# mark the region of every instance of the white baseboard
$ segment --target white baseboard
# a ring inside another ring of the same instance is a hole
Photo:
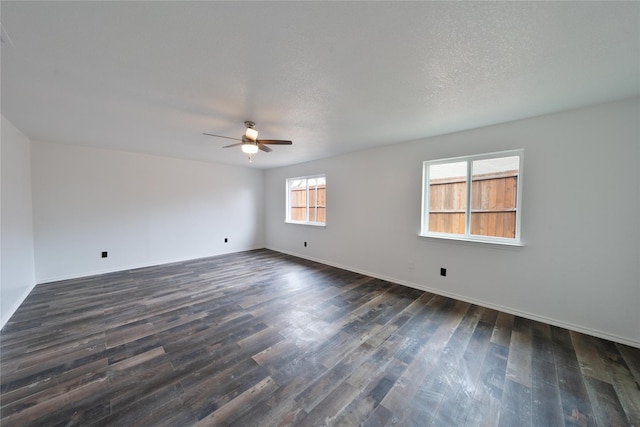
[[[590,328],[531,313],[492,303],[487,301],[479,300],[419,284],[371,272],[308,256],[302,254],[271,247],[266,247],[268,249],[301,258],[376,278],[447,297],[477,305],[536,321],[604,339],[633,347],[640,348],[640,341],[604,332]]]
[[[3,328],[20,306],[29,295],[33,289],[36,285],[35,281],[31,286],[27,288],[16,302],[12,305],[8,311],[2,313],[2,317],[0,319],[0,330]]]
[[[35,287],[39,284],[45,285],[49,283],[65,280],[78,279],[99,275],[131,270],[136,269],[189,261],[240,252],[259,249],[264,249],[264,246],[259,246],[237,251],[213,254],[201,257],[158,261],[153,262],[146,264],[141,264],[117,267],[110,269],[105,269],[75,274],[50,277],[38,280],[31,285],[11,307],[8,311],[2,313],[0,320],[0,329],[2,329]]]
[[[640,348],[640,341],[604,332],[590,328],[523,311],[481,300],[476,299],[411,282],[363,270],[321,259],[307,256],[302,254],[271,247],[265,248],[300,258],[306,259],[368,276],[373,277],[395,283],[462,301],[548,324],[634,347]],[[126,268],[119,268],[115,270],[108,270],[73,276],[47,279],[47,282],[88,277],[99,274],[103,274],[178,262],[189,261],[193,259],[182,259],[167,262],[133,266]],[[3,313],[0,322],[0,330],[7,322],[24,301],[36,285],[36,283],[26,290],[7,312]],[[223,255],[227,253],[207,256],[207,257]]]
[[[182,258],[159,260],[146,263],[118,266],[111,268],[64,275],[41,278],[37,280],[37,284],[43,284],[60,281],[85,278],[99,275],[119,272],[144,268],[191,261],[218,256],[228,255],[234,253],[243,252],[251,250],[264,249],[264,246],[260,246],[226,252],[215,253],[194,258]]]

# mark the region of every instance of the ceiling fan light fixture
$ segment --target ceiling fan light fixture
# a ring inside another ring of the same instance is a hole
[[[257,153],[259,149],[257,144],[249,142],[247,143],[243,143],[241,147],[242,151],[247,154],[253,154]]]

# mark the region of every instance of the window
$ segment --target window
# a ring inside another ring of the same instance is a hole
[[[302,177],[287,179],[287,207],[286,222],[315,225],[325,225],[326,221],[326,178],[323,174],[318,176]]]
[[[423,162],[423,179],[422,236],[520,245],[520,227],[523,149],[504,152],[429,161]]]

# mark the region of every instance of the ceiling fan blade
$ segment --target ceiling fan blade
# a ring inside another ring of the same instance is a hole
[[[242,143],[237,143],[225,146],[221,147],[223,148],[226,148],[238,146],[242,145],[244,143],[240,142]]]
[[[271,152],[272,150],[272,149],[266,146],[259,142],[258,144],[258,148],[263,151],[266,152]]]
[[[256,141],[260,144],[264,144],[283,145],[292,145],[292,141],[282,140],[264,140],[260,139]]]
[[[216,137],[228,139],[240,141],[242,141],[242,139],[238,138],[230,137],[219,135],[207,133],[203,133],[203,135]]]

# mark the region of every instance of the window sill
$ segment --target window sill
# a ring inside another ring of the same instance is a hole
[[[420,237],[432,238],[437,239],[458,242],[493,246],[500,247],[523,247],[526,245],[522,241],[495,239],[486,239],[466,236],[435,233],[428,233],[426,234],[419,234]]]
[[[285,220],[285,223],[289,224],[300,225],[305,225],[317,227],[326,227],[326,223],[311,222],[299,221],[293,221]]]

